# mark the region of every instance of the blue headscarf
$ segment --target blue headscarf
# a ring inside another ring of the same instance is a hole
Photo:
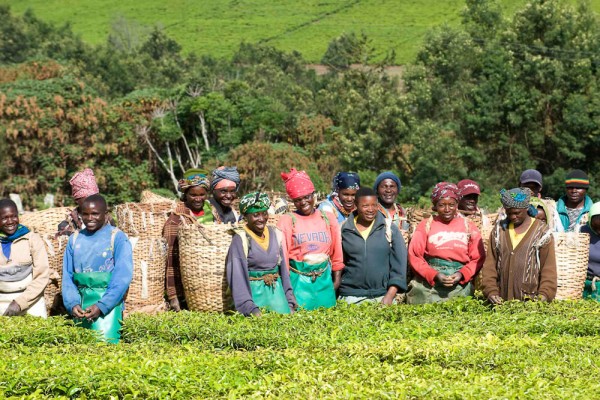
[[[333,183],[332,187],[334,193],[339,193],[340,190],[347,189],[353,189],[358,190],[360,187],[360,178],[357,173],[349,172],[338,172],[333,179]]]
[[[378,187],[381,183],[382,181],[386,179],[390,179],[394,181],[397,184],[398,188],[398,192],[400,192],[401,188],[401,182],[399,177],[389,170],[378,175],[375,181],[375,183],[373,189],[377,192]]]

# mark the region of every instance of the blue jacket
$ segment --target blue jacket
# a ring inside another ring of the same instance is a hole
[[[407,288],[407,248],[399,229],[395,224],[391,224],[391,243],[387,240],[386,233],[385,217],[378,212],[371,231],[366,241],[355,226],[354,219],[355,214],[351,215],[342,226],[342,244],[345,267],[342,271],[342,279],[338,294],[345,296],[367,297],[371,298],[384,296],[390,286],[397,286],[401,292],[405,292]]]

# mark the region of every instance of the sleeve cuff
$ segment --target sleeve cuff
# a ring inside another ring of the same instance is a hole
[[[390,286],[395,286],[404,291],[408,290],[407,289],[407,285],[400,279],[395,278],[389,280],[387,287],[389,290]]]

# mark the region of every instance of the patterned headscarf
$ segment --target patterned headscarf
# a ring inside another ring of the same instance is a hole
[[[333,183],[332,188],[334,193],[339,193],[340,190],[347,189],[351,189],[358,190],[360,187],[360,178],[357,173],[349,172],[338,172],[333,179]]]
[[[287,194],[289,195],[291,199],[294,199],[308,195],[314,192],[315,188],[308,174],[304,171],[298,171],[292,167],[289,173],[282,172],[281,176],[285,184]]]
[[[235,187],[236,192],[239,187],[241,181],[239,173],[236,167],[228,167],[222,166],[212,171],[211,188],[212,190],[216,189],[220,189],[228,187]]]
[[[87,168],[82,171],[78,172],[73,176],[69,182],[72,188],[72,196],[74,200],[85,198],[95,194],[99,194],[99,189],[97,185],[93,171],[89,168]]]
[[[529,208],[531,195],[531,190],[527,188],[514,188],[509,190],[503,189],[500,192],[500,199],[502,204],[505,209],[513,208],[520,209],[525,209]]]
[[[432,191],[431,198],[433,205],[435,205],[443,198],[450,198],[454,199],[458,201],[460,197],[458,188],[455,184],[448,182],[439,182]]]
[[[240,209],[240,213],[244,215],[249,214],[266,211],[270,208],[271,202],[267,194],[259,192],[252,192],[242,197],[239,207]]]
[[[178,191],[183,192],[192,187],[199,186],[203,187],[208,191],[210,184],[210,182],[207,176],[207,171],[200,169],[188,169],[184,174],[184,178],[178,181]]]

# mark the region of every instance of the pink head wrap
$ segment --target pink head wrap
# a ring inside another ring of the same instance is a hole
[[[460,197],[458,188],[455,184],[447,182],[439,182],[434,188],[431,195],[431,201],[435,206],[439,200],[443,198],[452,198],[458,201]]]
[[[285,184],[287,194],[289,195],[291,199],[294,199],[308,195],[314,192],[315,188],[308,174],[304,171],[298,171],[292,167],[289,173],[282,172],[281,176]]]
[[[72,196],[75,200],[88,197],[95,194],[99,194],[99,189],[97,185],[93,171],[89,168],[87,168],[82,171],[75,174],[69,182],[72,188]]]

